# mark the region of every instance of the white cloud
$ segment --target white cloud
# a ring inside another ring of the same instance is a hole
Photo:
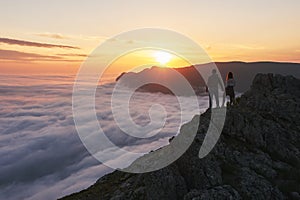
[[[89,154],[81,142],[75,128],[72,115],[72,87],[74,77],[70,76],[0,76],[0,96],[1,100],[0,115],[0,199],[28,199],[32,200],[39,199],[55,199],[71,193],[79,191],[93,184],[98,178],[111,170],[98,162]],[[135,152],[147,152],[168,143],[168,138],[177,133],[180,120],[179,109],[175,96],[156,94],[136,93],[132,101],[131,115],[136,124],[145,125],[149,122],[148,110],[153,102],[162,104],[168,114],[167,123],[160,133],[150,138],[138,139],[124,134],[114,123],[110,108],[110,94],[113,84],[105,87],[97,93],[97,115],[100,123],[110,140],[119,146]],[[189,121],[190,116],[199,112],[195,109],[195,105],[189,105],[189,99],[185,98],[189,109],[184,113],[185,121]],[[200,102],[203,108],[207,107],[207,97],[200,97],[205,99]],[[89,113],[82,113],[82,117],[89,121]],[[122,162],[123,158],[119,157],[115,162]]]

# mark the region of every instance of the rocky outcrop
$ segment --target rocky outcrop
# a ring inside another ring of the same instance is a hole
[[[238,100],[238,104],[227,109],[226,121],[220,139],[212,151],[204,159],[199,159],[198,154],[210,120],[210,110],[200,116],[200,122],[197,134],[190,148],[176,161],[167,167],[157,171],[143,174],[133,174],[117,171],[103,177],[88,189],[64,198],[65,200],[74,199],[82,200],[107,199],[115,200],[128,199],[173,199],[195,200],[210,199],[300,199],[300,95],[300,81],[294,77],[268,74],[257,74],[250,89]]]

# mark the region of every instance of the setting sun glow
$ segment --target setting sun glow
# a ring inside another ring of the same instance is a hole
[[[165,64],[169,62],[171,60],[172,56],[172,55],[166,52],[162,51],[159,51],[154,53],[155,60],[161,64]]]

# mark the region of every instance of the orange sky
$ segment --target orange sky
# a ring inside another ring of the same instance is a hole
[[[244,1],[236,0],[220,1],[214,0],[210,1],[194,0],[180,2],[168,0],[139,1],[133,0],[128,2],[122,1],[101,1],[91,0],[88,4],[81,1],[62,1],[54,0],[47,3],[35,0],[22,1],[12,0],[0,2],[0,67],[1,73],[75,73],[82,62],[99,44],[114,35],[134,29],[146,27],[153,27],[170,29],[186,35],[203,47],[214,61],[271,61],[300,62],[300,11],[300,1],[296,0],[281,1],[277,0],[260,0]],[[152,63],[156,62],[154,54],[144,51],[119,60],[114,64],[119,66],[120,72],[136,65]],[[174,56],[167,66],[178,66],[185,63]]]

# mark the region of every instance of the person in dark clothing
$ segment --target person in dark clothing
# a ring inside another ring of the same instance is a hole
[[[226,95],[230,97],[230,101],[229,105],[233,105],[233,104],[235,101],[235,94],[234,90],[235,84],[236,84],[234,79],[233,74],[234,73],[230,72],[227,74],[226,81]]]
[[[224,88],[223,83],[217,73],[216,69],[213,69],[212,71],[212,75],[208,78],[207,87],[208,85],[209,99],[209,108],[212,108],[212,101],[214,96],[216,103],[217,108],[218,107],[220,107],[219,104],[219,85],[221,88],[223,92],[224,90]]]

